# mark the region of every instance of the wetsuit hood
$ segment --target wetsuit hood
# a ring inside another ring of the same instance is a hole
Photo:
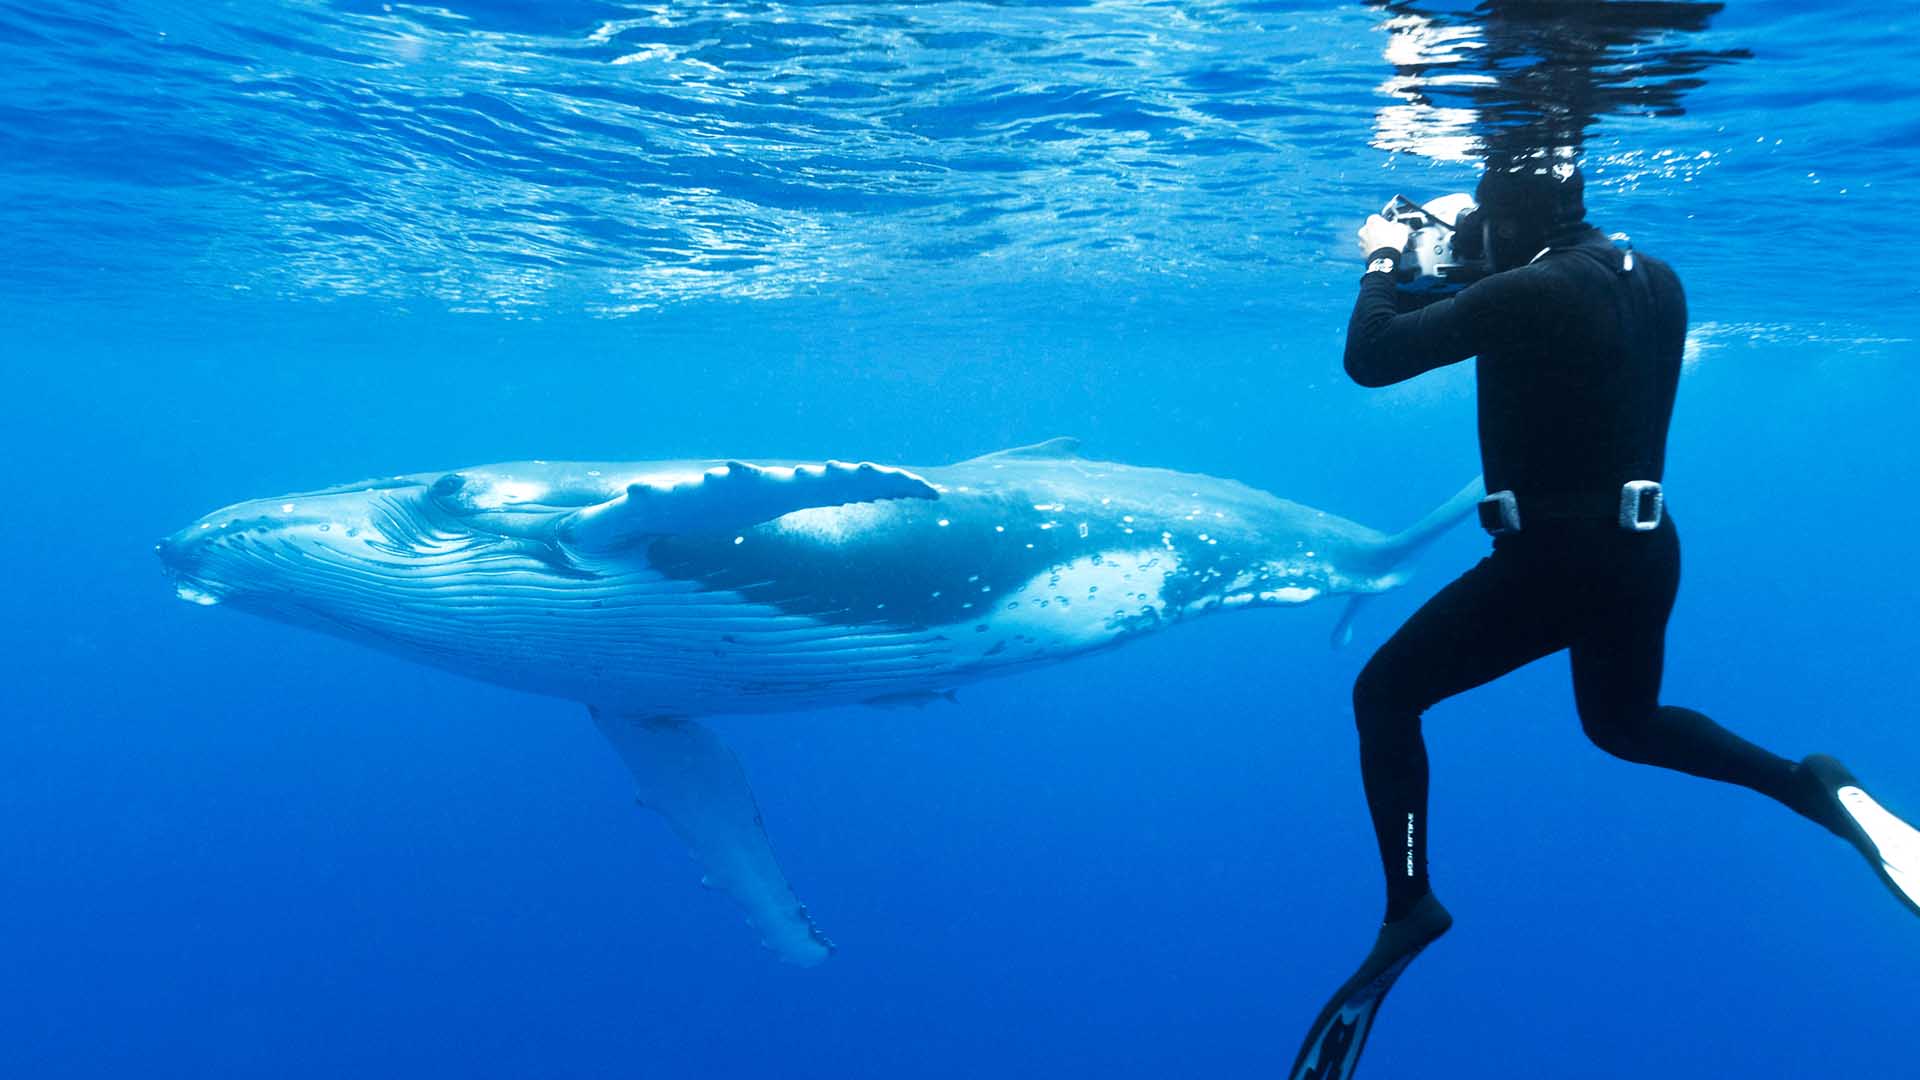
[[[1496,271],[1525,265],[1542,249],[1554,243],[1563,243],[1585,232],[1584,179],[1578,168],[1566,163],[1544,166],[1532,161],[1514,165],[1490,163],[1477,186],[1475,199],[1486,234],[1486,250]]]

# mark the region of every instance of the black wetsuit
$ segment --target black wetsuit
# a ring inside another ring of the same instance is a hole
[[[1420,715],[1438,702],[1565,648],[1570,651],[1577,708],[1585,731],[1597,746],[1624,759],[1745,786],[1799,809],[1809,801],[1794,764],[1729,732],[1698,712],[1659,704],[1665,628],[1680,578],[1679,541],[1671,516],[1649,533],[1623,529],[1610,511],[1625,480],[1660,480],[1685,335],[1686,305],[1678,279],[1663,262],[1638,254],[1627,271],[1620,253],[1599,232],[1582,227],[1529,265],[1490,276],[1452,297],[1405,312],[1390,273],[1367,272],[1350,322],[1344,364],[1362,385],[1383,386],[1477,355],[1480,436],[1487,489],[1517,493],[1522,530],[1495,538],[1493,553],[1431,599],[1371,658],[1353,688],[1364,782],[1388,886],[1388,921],[1398,919],[1429,891],[1426,861],[1428,766]]]

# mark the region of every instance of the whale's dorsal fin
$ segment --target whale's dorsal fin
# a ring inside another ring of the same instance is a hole
[[[584,547],[616,547],[653,537],[748,528],[803,509],[900,498],[934,499],[939,493],[922,478],[903,469],[867,463],[830,462],[790,466],[760,466],[732,460],[683,483],[633,482],[619,497],[570,513],[559,525],[562,540]]]
[[[979,461],[1001,459],[1028,459],[1051,460],[1079,458],[1081,439],[1069,436],[1062,436],[1048,439],[1038,443],[996,451],[970,460]]]

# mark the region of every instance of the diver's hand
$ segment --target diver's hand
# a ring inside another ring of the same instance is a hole
[[[1366,223],[1358,230],[1358,238],[1362,256],[1365,257],[1383,249],[1390,249],[1397,253],[1403,252],[1411,236],[1411,229],[1404,224],[1390,221],[1378,214],[1369,216]]]

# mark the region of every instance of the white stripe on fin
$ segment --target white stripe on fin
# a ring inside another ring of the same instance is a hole
[[[584,547],[611,548],[654,536],[745,529],[803,509],[903,498],[935,499],[939,493],[921,477],[900,468],[871,464],[838,462],[767,467],[734,461],[707,470],[693,481],[663,487],[643,482],[631,483],[620,497],[571,513],[560,525],[562,538]]]
[[[1842,805],[1874,844],[1886,875],[1911,903],[1920,905],[1920,832],[1884,808],[1862,789],[1852,785],[1840,787],[1836,794]]]

